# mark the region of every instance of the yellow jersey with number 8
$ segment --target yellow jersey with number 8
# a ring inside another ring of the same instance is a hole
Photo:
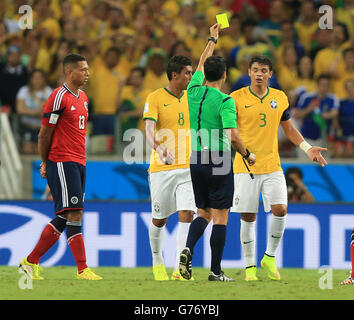
[[[165,88],[160,88],[148,95],[145,105],[143,117],[144,119],[150,119],[156,122],[155,133],[159,142],[175,155],[175,162],[170,165],[163,164],[158,154],[153,149],[151,154],[149,172],[156,172],[176,169],[189,168],[190,146],[190,124],[188,103],[186,90],[179,98]]]
[[[239,134],[245,146],[248,150],[256,155],[256,163],[251,167],[249,166],[250,171],[255,174],[263,174],[278,171],[282,171],[278,149],[278,130],[280,121],[285,121],[289,119],[289,105],[287,97],[283,91],[272,88],[269,88],[265,96],[261,98],[252,92],[251,88],[248,86],[233,92],[230,95],[234,100],[236,104],[237,120],[237,125]],[[248,171],[240,154],[236,152],[233,168],[235,173],[247,173]]]

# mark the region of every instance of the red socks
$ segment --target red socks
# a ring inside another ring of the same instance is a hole
[[[49,223],[42,232],[42,233],[39,240],[37,244],[33,250],[27,258],[27,259],[30,263],[39,264],[40,258],[56,243],[59,238],[61,234],[53,225]]]
[[[77,265],[78,271],[78,273],[81,273],[86,267],[87,269],[86,259],[85,248],[82,233],[79,233],[72,236],[67,240],[68,244],[69,245],[72,252]]]

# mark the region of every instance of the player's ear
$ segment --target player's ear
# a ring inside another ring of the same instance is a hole
[[[269,77],[271,78],[273,74],[273,72],[271,70],[269,73]]]

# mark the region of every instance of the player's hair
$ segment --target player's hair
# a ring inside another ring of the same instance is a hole
[[[225,59],[220,56],[212,56],[208,58],[207,58],[205,62],[204,63],[204,71],[206,80],[212,82],[220,80],[222,76],[226,70],[226,64]]]
[[[80,54],[72,53],[64,57],[63,64],[64,69],[66,65],[71,64],[75,64],[80,61],[86,61],[86,58]]]
[[[190,58],[186,56],[180,56],[182,55],[178,56],[173,56],[168,62],[166,71],[168,79],[171,80],[172,80],[172,73],[175,72],[179,74],[183,69],[186,66],[192,66],[192,62]]]
[[[261,55],[254,55],[250,60],[249,64],[249,68],[251,68],[254,63],[259,63],[257,64],[269,66],[269,70],[272,71],[273,67],[272,62],[267,56]]]

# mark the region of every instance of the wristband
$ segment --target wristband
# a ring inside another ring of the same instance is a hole
[[[301,142],[299,146],[306,154],[308,150],[312,148],[312,147],[309,143],[304,140],[304,141]]]
[[[217,43],[217,39],[214,37],[210,37],[208,38],[208,42],[211,41],[212,41],[216,44]]]

